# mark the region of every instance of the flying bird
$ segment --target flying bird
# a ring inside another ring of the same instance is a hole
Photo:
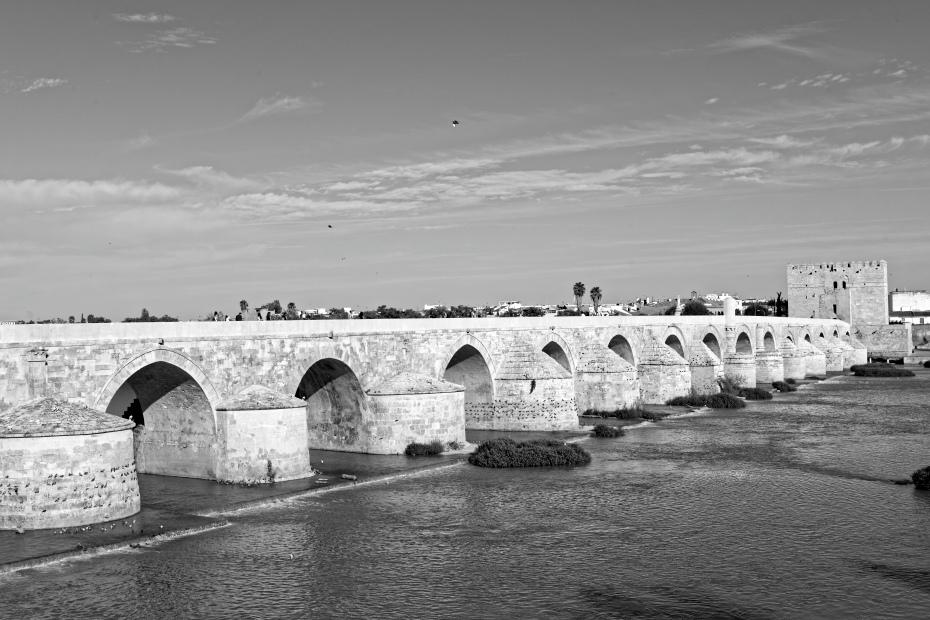
[[[453,127],[457,127],[459,125],[459,121],[455,120],[452,120],[451,123]]]
[[[332,225],[328,225],[328,228],[331,229],[334,227]]]

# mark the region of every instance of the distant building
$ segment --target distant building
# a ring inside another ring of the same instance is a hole
[[[891,357],[903,357],[911,353],[912,347],[910,325],[889,325],[888,263],[884,260],[810,264],[789,264],[786,268],[788,312],[791,317],[838,319],[850,323],[853,335],[865,344],[870,354]]]
[[[894,290],[889,295],[890,321],[923,325],[930,324],[930,293],[923,291],[902,291]]]

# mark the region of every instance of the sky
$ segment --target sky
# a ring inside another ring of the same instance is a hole
[[[279,299],[302,308],[393,305],[571,302],[573,282],[601,286],[604,303],[723,290],[746,297],[771,297],[784,290],[786,263],[886,259],[892,289],[930,289],[930,44],[930,3],[855,1],[487,1],[401,0],[361,2],[5,0],[0,15],[0,319],[37,319],[91,313],[117,319],[147,310],[191,319]]]

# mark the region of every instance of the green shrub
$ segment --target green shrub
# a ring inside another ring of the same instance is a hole
[[[732,394],[725,392],[704,396],[692,395],[684,397],[676,397],[666,402],[667,405],[674,406],[687,406],[700,407],[704,406],[715,409],[728,408],[744,408],[745,404],[743,400]]]
[[[476,466],[496,468],[513,467],[568,466],[590,464],[591,455],[578,445],[555,440],[533,440],[519,443],[509,438],[496,438],[482,443],[468,458],[469,463]]]
[[[633,407],[626,407],[609,410],[605,409],[589,408],[582,413],[583,416],[606,418],[629,419],[637,419],[643,417],[644,410],[641,407],[635,406]]]
[[[669,406],[689,406],[698,407],[705,406],[707,397],[690,394],[692,395],[675,397],[665,402],[665,404]]]
[[[738,393],[739,396],[748,400],[770,400],[773,398],[772,393],[767,390],[759,388],[741,388]]]
[[[707,396],[705,402],[707,407],[715,409],[737,409],[745,407],[745,402],[740,398],[729,393],[722,392],[720,393]]]
[[[776,381],[772,383],[773,388],[780,392],[793,392],[798,390],[795,386],[784,381]]]
[[[790,378],[789,378],[785,380],[785,384],[786,383],[793,386],[794,385],[798,384],[797,383],[796,379]]]
[[[618,427],[604,424],[596,424],[593,429],[593,436],[600,438],[614,438],[624,436],[625,433],[623,429]]]
[[[916,471],[912,474],[911,478],[916,488],[922,490],[930,490],[930,466],[923,468]]]
[[[444,449],[442,443],[437,440],[433,440],[428,444],[413,442],[407,445],[404,454],[409,457],[424,456],[434,456],[442,453]]]
[[[856,377],[913,377],[914,373],[908,369],[900,368],[894,365],[886,363],[872,363],[851,366],[851,369]]]

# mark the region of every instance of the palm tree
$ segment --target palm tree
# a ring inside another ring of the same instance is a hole
[[[601,290],[599,286],[594,286],[590,291],[590,296],[592,301],[594,313],[595,317],[598,313],[598,309],[602,295]]]
[[[581,299],[582,299],[586,289],[584,283],[580,282],[576,282],[573,286],[573,293],[575,297],[576,301],[576,309],[579,313],[581,310]]]

